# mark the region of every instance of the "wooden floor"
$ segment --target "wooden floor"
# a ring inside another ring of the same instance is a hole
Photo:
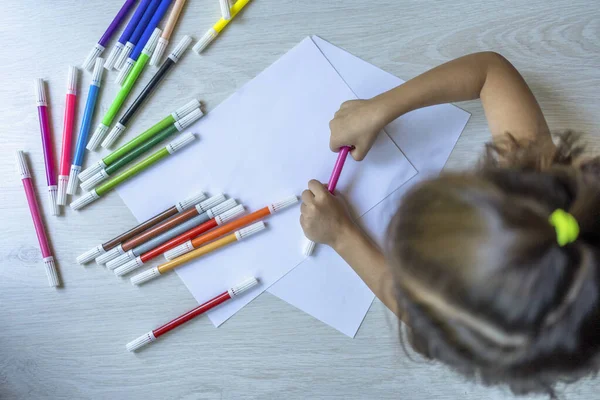
[[[512,398],[508,390],[483,388],[462,379],[439,365],[409,359],[399,344],[396,323],[379,302],[375,302],[356,338],[352,340],[266,293],[217,330],[206,319],[200,317],[136,355],[125,352],[126,342],[196,305],[175,273],[140,291],[96,265],[81,267],[73,261],[82,251],[136,223],[116,194],[110,194],[96,210],[50,218],[45,200],[44,168],[32,84],[34,77],[48,78],[57,152],[59,148],[67,65],[81,63],[123,0],[5,0],[0,3],[0,78],[1,153],[0,162],[0,299],[0,399],[334,399],[471,400]],[[315,34],[406,80],[438,64],[470,52],[493,49],[509,58],[530,82],[553,130],[573,129],[588,133],[592,150],[600,150],[600,8],[595,0],[444,1],[330,0],[254,0],[202,57],[188,53],[147,105],[129,132],[138,131],[195,95],[205,100],[209,111],[310,33]],[[65,286],[57,291],[47,287],[33,228],[12,156],[18,148],[29,152],[38,189]],[[447,166],[462,169],[474,163],[489,135],[479,102],[460,104],[473,115]],[[199,38],[219,17],[217,0],[190,0],[175,33],[175,41],[187,33]],[[599,380],[577,384],[565,390],[566,399],[589,400],[599,398]],[[116,91],[113,72],[101,96],[101,108],[105,112]],[[87,74],[81,90],[85,96],[90,78]]]

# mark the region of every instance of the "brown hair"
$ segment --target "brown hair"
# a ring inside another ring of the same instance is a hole
[[[578,135],[569,132],[559,136],[555,151],[542,151],[539,143],[520,143],[510,136],[499,145],[489,145],[479,170],[469,174],[446,174],[418,185],[405,196],[389,228],[388,260],[394,276],[396,297],[400,309],[405,313],[410,330],[412,347],[426,356],[446,363],[468,376],[481,378],[485,385],[507,384],[515,394],[542,392],[554,395],[554,385],[560,381],[575,380],[599,370],[600,364],[600,202],[599,158],[577,167],[573,166],[575,160],[583,151]],[[576,241],[563,247],[557,245],[555,228],[547,221],[555,209],[564,209],[575,217],[580,227],[580,235]]]

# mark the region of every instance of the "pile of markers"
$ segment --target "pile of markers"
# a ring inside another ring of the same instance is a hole
[[[74,153],[71,154],[73,132],[77,103],[78,68],[70,65],[68,73],[60,163],[56,174],[45,84],[42,79],[35,79],[35,91],[45,164],[51,215],[60,215],[60,207],[67,205],[68,197],[76,194],[79,185],[85,193],[69,204],[72,209],[78,210],[95,201],[122,183],[163,160],[194,141],[194,133],[177,135],[203,116],[200,100],[192,99],[100,160],[83,170],[86,150],[95,151],[99,146],[110,149],[124,133],[136,114],[165,77],[174,67],[192,42],[191,36],[185,36],[174,48],[148,83],[117,122],[117,117],[146,66],[159,65],[186,0],[140,0],[106,61],[100,57],[111,39],[130,13],[138,1],[126,0],[98,42],[94,46],[83,63],[83,70],[92,70],[90,86]],[[84,264],[95,259],[98,264],[104,264],[118,276],[129,274],[162,254],[166,262],[131,277],[132,284],[138,285],[158,277],[188,262],[220,248],[242,240],[265,229],[262,219],[296,203],[298,198],[291,196],[246,215],[243,205],[221,194],[208,198],[199,192],[122,234],[88,251],[77,258],[77,263]],[[54,257],[49,246],[25,153],[17,151],[17,162],[37,235],[50,286],[60,286]],[[129,343],[126,348],[132,351],[154,340],[164,333],[255,286],[257,278],[249,278],[189,312]],[[111,105],[88,141],[104,71],[119,70],[116,81],[120,88]],[[231,20],[248,4],[250,0],[220,0],[222,17],[193,47],[194,52],[201,53]],[[162,30],[158,27],[170,6],[171,10]]]

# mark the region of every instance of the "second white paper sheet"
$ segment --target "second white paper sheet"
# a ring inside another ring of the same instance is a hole
[[[222,192],[236,199],[252,211],[291,195],[300,195],[310,178],[316,178],[326,182],[337,156],[329,151],[329,122],[343,101],[356,98],[311,39],[307,38],[195,124],[189,131],[199,134],[198,143],[141,175],[118,190],[119,194],[138,220],[144,220],[195,190],[203,189],[213,194]],[[261,282],[257,288],[214,309],[207,315],[217,327],[305,259],[301,251],[303,236],[299,222],[299,205],[266,220],[268,230],[239,243],[235,243],[177,269],[179,275],[197,301],[203,302],[249,276],[256,276]],[[352,160],[348,160],[338,186],[350,200],[353,214],[358,218],[415,175],[416,171],[401,152],[386,135],[381,135],[367,159],[359,165]],[[147,284],[160,285],[160,278]]]

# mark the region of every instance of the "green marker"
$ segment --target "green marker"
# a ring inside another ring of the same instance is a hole
[[[184,117],[200,107],[200,102],[194,99],[172,113],[168,116],[127,143],[91,166],[82,171],[79,175],[80,181],[86,181],[103,169],[115,162],[126,154],[158,134],[163,130],[183,119]]]
[[[197,108],[179,121],[164,129],[150,139],[142,143],[129,152],[118,158],[109,165],[102,169],[96,174],[81,184],[81,188],[85,191],[89,191],[93,188],[113,175],[119,170],[140,156],[149,151],[156,145],[177,133],[186,129],[203,115],[201,110]]]
[[[130,73],[121,88],[118,92],[109,109],[104,116],[101,122],[96,129],[86,148],[92,151],[96,150],[99,144],[104,138],[110,126],[120,110],[123,104],[132,90],[143,69],[149,61],[150,57],[156,46],[161,31],[157,28],[148,41]],[[105,140],[102,144],[102,147],[108,148],[113,142],[109,143]]]
[[[70,204],[70,207],[74,210],[78,210],[95,201],[122,183],[128,180],[148,168],[178,151],[194,141],[195,135],[192,133],[183,134],[160,150],[156,152],[124,171],[110,179]]]

